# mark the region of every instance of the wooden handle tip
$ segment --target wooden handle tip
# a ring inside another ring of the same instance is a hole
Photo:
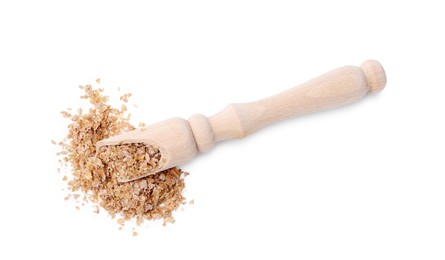
[[[385,71],[383,67],[378,61],[374,60],[368,60],[364,62],[363,62],[360,67],[365,75],[368,85],[370,94],[371,93],[377,93],[383,90],[386,84],[387,80]]]

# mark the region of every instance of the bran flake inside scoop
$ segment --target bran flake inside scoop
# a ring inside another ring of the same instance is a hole
[[[153,173],[162,167],[162,157],[160,151],[152,145],[148,145],[141,143],[130,143],[132,144],[127,144],[104,146],[100,147],[97,157],[103,161],[107,166],[106,169],[108,173],[113,174],[120,181],[128,181],[138,179],[143,176]]]
[[[155,147],[138,144],[123,145],[106,147],[96,154],[96,142],[135,128],[129,121],[130,115],[126,113],[126,107],[123,103],[120,109],[111,107],[108,103],[108,97],[103,94],[103,89],[95,89],[91,86],[80,87],[85,93],[81,98],[88,100],[91,106],[86,113],[80,109],[75,113],[63,110],[62,115],[71,121],[68,127],[68,134],[64,140],[58,144],[63,148],[58,154],[71,171],[69,177],[65,176],[70,192],[66,198],[77,197],[82,193],[86,201],[93,203],[99,213],[99,206],[106,210],[112,217],[119,215],[119,219],[128,220],[135,218],[138,225],[145,220],[163,219],[164,224],[174,222],[172,214],[180,205],[185,203],[185,199],[182,195],[185,172],[177,168],[173,168],[139,179],[122,183],[118,182],[118,177],[127,177],[136,172],[155,169],[161,159],[161,155]],[[126,94],[121,97],[121,101],[126,103],[130,94]]]

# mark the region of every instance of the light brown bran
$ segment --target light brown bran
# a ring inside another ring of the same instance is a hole
[[[94,89],[91,85],[79,87],[85,92],[80,98],[89,100],[90,108],[86,111],[79,109],[73,114],[70,110],[61,112],[64,117],[71,121],[68,127],[68,133],[64,141],[58,143],[62,150],[58,154],[72,171],[68,178],[69,195],[64,199],[72,197],[78,199],[79,193],[84,195],[83,199],[93,204],[96,208],[95,212],[99,212],[99,206],[106,210],[112,217],[119,216],[119,223],[135,218],[138,225],[145,220],[163,219],[164,224],[175,222],[172,214],[180,205],[185,203],[185,198],[181,195],[184,188],[184,172],[176,167],[133,181],[122,183],[118,183],[117,176],[127,176],[133,170],[156,168],[162,154],[153,147],[137,144],[133,146],[113,147],[106,148],[97,155],[95,146],[98,141],[136,128],[129,121],[130,115],[126,113],[126,107],[121,105],[121,109],[114,108],[108,104],[108,97],[103,94],[103,89]],[[125,151],[129,154],[126,160],[134,160],[129,173],[128,168],[124,171],[124,161],[118,157],[120,150]],[[127,102],[131,94],[126,94],[121,97],[121,101]]]

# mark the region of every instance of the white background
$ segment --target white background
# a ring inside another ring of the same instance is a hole
[[[445,134],[444,37],[445,15],[439,1],[155,1],[71,1],[4,1],[0,1],[0,62],[2,162],[0,197],[0,259],[44,258],[49,259],[234,259],[445,259]],[[388,80],[387,88],[381,93],[344,108],[285,121],[266,128],[242,140],[221,143],[210,152],[182,167],[191,173],[186,179],[187,198],[196,202],[175,213],[176,223],[165,227],[158,222],[147,223],[138,229],[139,235],[132,238],[130,229],[119,231],[116,222],[103,214],[96,215],[87,207],[79,211],[69,202],[64,201],[62,174],[57,173],[57,158],[50,140],[62,138],[66,133],[66,123],[58,112],[68,107],[79,107],[79,85],[91,83],[99,76],[108,94],[117,97],[117,87],[134,94],[131,102],[140,105],[133,113],[135,122],[151,123],[175,116],[187,118],[194,113],[213,114],[229,103],[252,101],[287,89],[334,68],[345,65],[357,65],[369,58],[378,59],[386,69]]]

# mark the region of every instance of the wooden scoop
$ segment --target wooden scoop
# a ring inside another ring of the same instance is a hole
[[[243,104],[230,104],[220,112],[210,117],[199,114],[193,115],[187,120],[180,118],[173,118],[161,122],[100,141],[96,144],[97,151],[103,146],[117,145],[132,143],[142,143],[153,146],[159,149],[162,158],[160,166],[151,172],[141,172],[139,178],[189,162],[200,152],[207,152],[218,142],[225,140],[245,137],[256,130],[271,123],[291,117],[334,108],[346,105],[360,100],[369,93],[376,93],[382,90],[386,84],[386,76],[383,68],[380,63],[374,60],[367,60],[360,67],[352,66],[347,66],[336,69],[291,89],[262,100]],[[118,181],[128,181],[123,178]]]

